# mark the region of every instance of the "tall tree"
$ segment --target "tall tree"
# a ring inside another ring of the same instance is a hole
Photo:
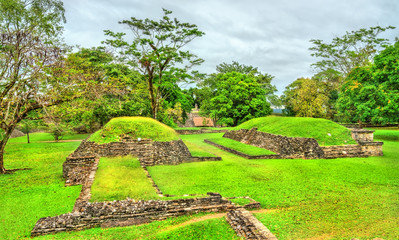
[[[122,61],[141,71],[147,80],[149,97],[151,102],[151,107],[152,117],[156,119],[163,100],[167,98],[170,94],[168,91],[172,85],[184,80],[190,76],[186,73],[190,67],[200,64],[204,61],[188,51],[182,49],[195,38],[203,36],[205,34],[198,29],[196,25],[188,23],[183,23],[175,18],[171,19],[169,16],[173,13],[163,8],[164,16],[158,21],[147,19],[144,20],[133,17],[129,20],[118,22],[129,27],[133,36],[133,40],[129,42],[125,40],[125,33],[115,33],[106,29],[105,34],[113,39],[105,40],[105,43],[118,49]]]
[[[388,43],[388,40],[383,38],[378,38],[378,35],[383,32],[390,29],[396,28],[392,26],[384,27],[377,26],[367,29],[363,28],[355,31],[348,32],[341,37],[335,37],[331,43],[325,43],[321,40],[315,38],[309,41],[315,45],[308,49],[312,51],[312,56],[322,59],[321,60],[311,65],[318,71],[324,71],[332,69],[341,73],[345,78],[355,67],[366,66],[371,62],[377,51]]]
[[[203,104],[201,108],[202,112],[216,120],[218,124],[230,126],[235,126],[250,119],[271,114],[272,111],[269,104],[266,100],[265,95],[265,91],[254,76],[235,72],[230,72],[224,74],[220,73],[216,75],[216,91],[214,91],[212,95],[213,97]]]
[[[288,86],[287,86],[283,97],[286,108],[284,111],[285,114],[290,115],[294,115],[300,117],[325,117],[327,112],[326,105],[328,99],[324,91],[325,91],[324,86],[317,81],[313,79],[303,78],[299,78]]]
[[[60,38],[65,20],[63,4],[60,0],[2,0],[0,5],[0,128],[2,133],[0,137],[0,173],[6,173],[4,165],[4,150],[11,133],[19,122],[26,117],[29,112],[50,106],[66,101],[83,92],[80,87],[84,87],[87,83],[87,76],[78,71],[73,71],[68,67],[69,63],[62,58],[64,51]]]
[[[146,89],[145,82],[141,74],[125,65],[115,62],[111,53],[103,47],[97,47],[99,48],[83,49],[68,55],[68,59],[74,62],[74,68],[83,71],[92,76],[96,84],[96,88],[94,88],[88,93],[75,100],[58,106],[50,111],[52,115],[63,119],[58,119],[52,122],[62,122],[68,125],[73,126],[81,131],[92,131],[96,130],[114,117],[123,116],[150,116],[150,103]]]
[[[355,68],[348,76],[343,86],[337,103],[339,112],[348,122],[371,123],[379,123],[383,124],[390,123],[397,123],[399,120],[399,41],[393,45],[389,46],[374,58],[374,63],[370,66]]]
[[[274,93],[278,90],[275,86],[271,84],[272,79],[275,77],[267,73],[263,73],[259,71],[257,67],[241,64],[233,60],[231,64],[226,63],[222,63],[216,66],[217,73],[209,75],[207,78],[203,78],[200,83],[199,86],[203,88],[211,88],[208,90],[214,91],[217,85],[218,78],[217,75],[218,73],[222,73],[222,74],[234,72],[240,73],[246,75],[250,75],[254,77],[259,84],[265,91],[265,96],[268,101],[278,103],[278,97]]]

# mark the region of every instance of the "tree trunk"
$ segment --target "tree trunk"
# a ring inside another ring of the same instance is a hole
[[[155,119],[156,119],[157,112],[156,109],[156,102],[155,98],[154,93],[153,78],[151,77],[149,77],[148,80],[148,87],[149,93],[151,104],[152,117]]]
[[[9,127],[5,132],[4,137],[0,142],[0,174],[2,174],[6,173],[6,170],[4,166],[4,157],[5,147],[8,141],[11,134],[15,128],[16,124],[14,125]]]
[[[2,150],[0,150],[0,174],[2,174],[6,173],[6,171],[4,167],[4,163],[3,159],[4,151]]]
[[[28,130],[27,132],[27,143],[29,144],[30,143],[29,132]]]

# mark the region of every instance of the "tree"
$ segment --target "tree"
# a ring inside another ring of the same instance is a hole
[[[286,108],[283,112],[287,115],[294,115],[298,117],[325,117],[327,112],[326,105],[328,99],[324,92],[325,89],[323,87],[317,80],[305,78],[299,78],[288,86],[287,86],[283,97]]]
[[[169,96],[169,91],[170,87],[179,82],[189,78],[188,69],[203,62],[204,61],[188,51],[183,51],[183,48],[195,38],[203,36],[203,32],[199,31],[196,25],[187,23],[183,23],[174,18],[173,20],[168,16],[173,12],[163,9],[164,14],[163,18],[158,21],[147,19],[144,20],[133,17],[129,20],[125,20],[119,23],[129,27],[134,37],[130,44],[124,39],[125,33],[115,33],[106,29],[105,34],[113,39],[105,40],[105,43],[119,50],[120,60],[129,65],[139,70],[145,76],[148,86],[148,91],[151,104],[151,109],[152,117],[156,119],[163,100]]]
[[[57,121],[80,130],[78,131],[86,131],[91,132],[96,130],[108,122],[111,118],[121,116],[150,116],[150,102],[147,93],[144,79],[141,74],[125,65],[115,62],[112,53],[102,47],[87,49],[83,48],[76,52],[68,55],[68,59],[73,63],[75,69],[82,71],[91,76],[96,85],[95,89],[73,101],[62,104],[51,111],[51,115],[63,118]]]
[[[61,1],[53,0],[34,0],[28,1],[14,0],[0,1],[0,110],[0,126],[4,133],[0,143],[0,173],[6,173],[3,162],[4,149],[10,135],[19,121],[20,121],[32,110],[40,108],[43,105],[50,105],[55,104],[57,100],[46,98],[45,92],[48,92],[46,85],[52,83],[47,79],[46,68],[54,64],[58,59],[61,53],[58,40],[55,36],[59,35],[62,29],[62,23],[65,21],[64,16],[64,9]]]
[[[269,104],[266,100],[265,95],[265,91],[257,81],[257,78],[253,76],[235,72],[230,72],[224,74],[220,73],[216,75],[216,90],[213,94],[213,97],[205,104],[203,104],[201,110],[206,114],[210,116],[217,121],[218,124],[230,126],[235,126],[250,119],[271,114],[272,111]]]
[[[37,126],[37,122],[35,120],[25,119],[21,121],[20,121],[19,125],[19,129],[24,133],[26,134],[27,138],[27,143],[30,143],[30,138],[29,133],[30,135],[31,130],[35,129]]]
[[[331,43],[325,43],[321,40],[315,38],[309,41],[315,45],[308,49],[312,51],[311,57],[312,56],[323,59],[311,65],[319,71],[326,71],[331,69],[341,73],[345,77],[356,67],[369,65],[379,48],[381,48],[387,44],[388,40],[383,38],[378,38],[378,35],[383,32],[390,29],[396,28],[392,26],[384,27],[377,26],[367,29],[363,28],[356,31],[346,32],[346,34],[341,37],[335,37]]]
[[[216,69],[217,73],[223,73],[236,72],[244,74],[252,74],[256,75],[260,74],[260,73],[257,67],[249,66],[242,64],[241,64],[236,61],[232,61],[232,63],[231,64],[225,63],[224,62],[215,67],[217,68]],[[267,74],[270,78],[274,78],[273,77]]]
[[[368,66],[355,68],[350,73],[346,79],[339,96],[337,104],[340,115],[346,120],[350,122],[369,123],[379,123],[383,124],[390,123],[397,123],[399,120],[399,41],[393,45],[389,46],[374,58],[374,64]]]
[[[3,132],[0,142],[0,173],[5,173],[4,162],[4,150],[11,133],[19,122],[26,117],[29,112],[58,104],[71,99],[84,93],[89,83],[87,75],[69,68],[69,63],[63,59],[64,50],[60,38],[65,20],[63,4],[60,0],[9,0],[0,2],[0,120],[0,128]]]

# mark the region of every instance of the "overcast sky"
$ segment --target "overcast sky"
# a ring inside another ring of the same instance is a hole
[[[310,65],[317,60],[310,56],[310,39],[321,39],[329,43],[336,36],[342,36],[345,32],[378,25],[385,27],[391,25],[399,28],[399,1],[395,0],[266,0],[200,0],[196,1],[180,0],[80,0],[64,0],[67,22],[65,29],[64,38],[68,44],[89,47],[100,46],[104,38],[103,30],[109,29],[115,32],[129,31],[117,22],[133,17],[140,18],[158,19],[163,15],[162,7],[174,12],[172,16],[184,22],[196,24],[206,35],[191,42],[186,48],[206,61],[197,70],[206,73],[214,73],[217,65],[224,62],[229,63],[236,61],[242,64],[258,67],[261,72],[271,74],[275,77],[272,83],[277,86],[280,94],[288,84],[300,77],[311,77],[313,73]],[[392,40],[399,35],[399,29],[395,29],[381,35]]]

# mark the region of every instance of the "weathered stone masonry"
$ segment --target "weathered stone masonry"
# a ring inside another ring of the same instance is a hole
[[[238,141],[251,145],[267,149],[279,154],[274,158],[303,158],[307,159],[320,158],[331,158],[354,157],[380,156],[383,154],[382,149],[383,142],[373,142],[373,131],[358,129],[352,129],[352,138],[359,143],[356,145],[328,146],[320,146],[314,138],[302,138],[288,137],[256,131],[258,130],[254,128],[250,130],[243,129],[236,131],[230,131],[225,133],[223,137],[229,138]]]
[[[187,148],[182,141],[166,142],[153,142],[149,140],[140,140],[124,139],[123,142],[104,144],[100,145],[86,140],[67,158],[63,165],[63,174],[66,180],[66,185],[83,184],[82,191],[74,206],[73,212],[53,217],[40,218],[31,232],[31,237],[68,231],[74,231],[97,227],[110,227],[136,225],[183,215],[188,215],[203,212],[224,212],[236,209],[237,206],[217,193],[208,193],[208,197],[202,198],[181,199],[165,201],[156,200],[144,201],[137,201],[130,199],[119,201],[89,203],[91,186],[93,182],[100,156],[110,157],[115,156],[133,155],[138,156],[143,167],[161,164],[179,164],[183,162],[204,161],[212,161],[221,160],[220,156],[213,158],[208,157],[204,158],[192,157]],[[242,215],[240,225],[231,225],[236,228],[251,229],[257,233],[266,228],[259,222],[254,228],[252,219],[248,220]],[[250,208],[259,208],[260,204],[252,199],[250,203],[244,206]]]
[[[168,142],[155,142],[149,139],[138,140],[129,138],[125,138],[120,142],[114,142],[103,144],[98,144],[92,141],[84,140],[76,150],[69,156],[67,158],[63,165],[63,175],[66,180],[66,185],[74,185],[84,183],[84,180],[96,157],[104,157],[125,156],[130,155],[137,156],[142,166],[167,165],[175,165],[187,162],[214,161],[220,161],[221,157],[192,157],[191,154],[185,144],[181,140]]]
[[[238,208],[231,211],[227,214],[226,219],[233,229],[234,229],[238,236],[244,237],[245,239],[256,240],[277,240],[277,238],[257,219],[248,211],[243,208]]]
[[[31,233],[32,236],[42,235],[61,232],[81,230],[96,227],[107,227],[135,225],[151,222],[157,220],[163,220],[169,217],[173,217],[193,214],[201,212],[225,212],[235,208],[234,204],[227,200],[222,198],[221,194],[213,193],[208,193],[209,197],[200,198],[182,199],[163,201],[159,200],[137,201],[131,199],[119,201],[87,203],[79,210],[81,212],[69,213],[53,217],[48,217],[39,219]]]
[[[276,153],[279,154],[280,158],[324,158],[324,152],[315,139],[311,138],[296,138],[277,135],[257,131],[257,128],[253,128],[250,130],[243,129],[236,131],[230,131],[225,133],[223,137],[229,138],[238,141],[251,145],[258,147],[267,149]]]

